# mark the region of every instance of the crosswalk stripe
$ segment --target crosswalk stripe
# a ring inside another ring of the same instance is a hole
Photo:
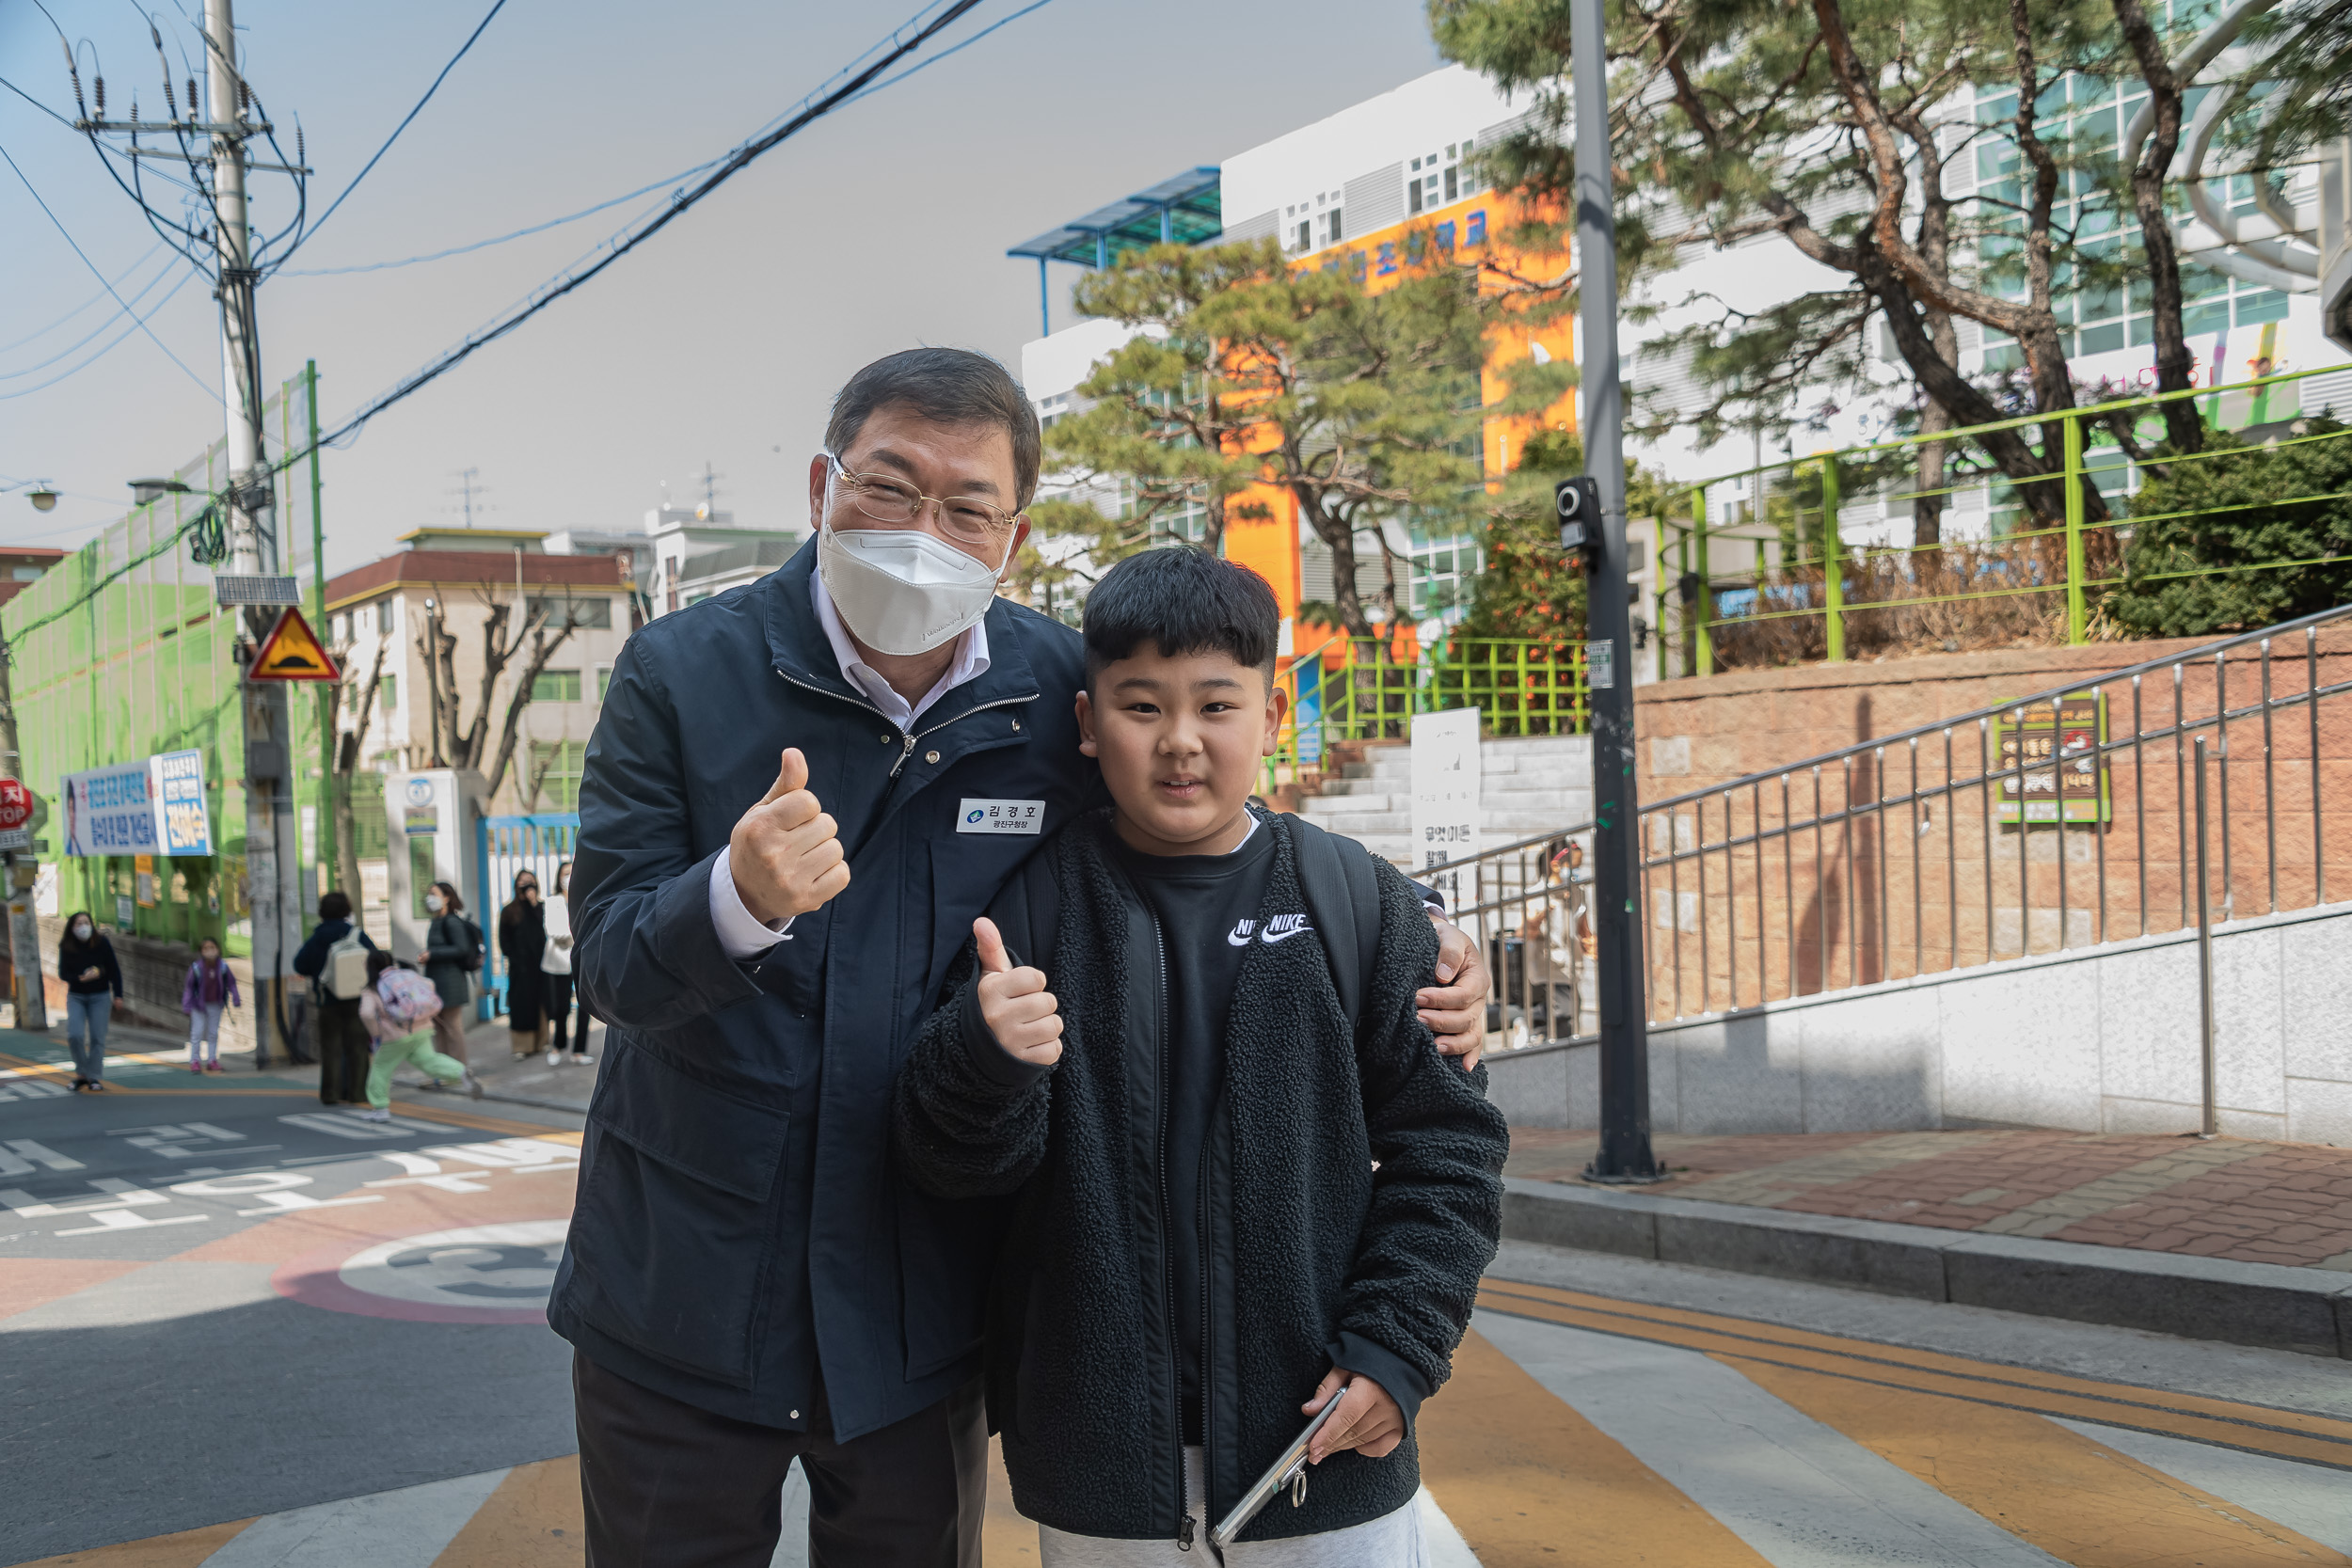
[[[1456,1352],[1451,1379],[1417,1418],[1424,1482],[1484,1568],[1562,1568],[1591,1562],[1615,1568],[1765,1568],[1766,1560],[1654,1471],[1539,1384],[1480,1333],[1473,1330]]]
[[[2061,1419],[2058,1424],[2248,1510],[2314,1539],[2333,1550],[2352,1557],[2352,1504],[2339,1477],[2295,1462],[2113,1427]]]
[[[1578,1330],[1480,1315],[1480,1330],[1529,1374],[1778,1568],[1848,1568],[1856,1563],[1917,1565],[1921,1568],[2056,1568],[2051,1558],[1703,1354]]]
[[[1698,1313],[1661,1313],[1622,1303],[1502,1281],[1488,1280],[1481,1288],[1481,1308],[1632,1338],[1751,1358],[1864,1382],[2030,1412],[2129,1427],[2352,1470],[2352,1422],[2239,1402],[2024,1371],[2016,1368]]]
[[[246,1518],[174,1533],[67,1553],[22,1564],[18,1568],[198,1568],[255,1521]]]
[[[1949,1354],[1853,1338],[1755,1320],[1593,1295],[1557,1287],[1489,1278],[1481,1282],[1487,1289],[1607,1315],[1719,1333],[1761,1344],[1818,1350],[1896,1368],[1947,1373],[1989,1384],[2058,1394],[2075,1394],[2119,1404],[2165,1412],[2197,1415],[2304,1434],[2352,1446],[2352,1420],[2164,1389],[2149,1388],[1998,1364]]]
[[[289,1511],[259,1518],[203,1561],[203,1568],[429,1568],[509,1472],[501,1469]]]
[[[516,1466],[509,1471],[433,1561],[432,1568],[578,1568],[585,1550],[584,1519],[577,1454]]]
[[[2236,1568],[2276,1563],[2344,1568],[2352,1559],[2038,1415],[1951,1399],[1938,1399],[1742,1358],[1719,1356],[1758,1386],[2074,1568],[2149,1568],[2161,1564],[2229,1563]]]

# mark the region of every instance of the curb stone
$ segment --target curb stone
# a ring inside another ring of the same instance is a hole
[[[1946,1302],[2352,1360],[2352,1273],[1808,1214],[1506,1177],[1502,1230],[1507,1239],[1836,1285],[1932,1302]]]

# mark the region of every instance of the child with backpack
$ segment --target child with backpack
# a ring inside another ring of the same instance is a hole
[[[359,999],[359,1017],[371,1038],[373,1060],[365,1084],[370,1109],[358,1113],[362,1119],[389,1122],[392,1071],[405,1061],[445,1084],[462,1084],[474,1098],[482,1098],[483,1086],[465,1066],[433,1048],[431,1030],[443,1003],[432,983],[382,950],[371,950],[367,957],[367,986]]]
[[[1098,758],[1114,807],[1073,823],[1017,871],[951,974],[946,1001],[920,1030],[894,1090],[894,1140],[901,1169],[922,1190],[950,1199],[1017,1194],[988,1309],[987,1395],[1019,1511],[1039,1522],[1046,1568],[1217,1563],[1223,1543],[1201,1541],[1326,1404],[1338,1404],[1309,1444],[1310,1484],[1285,1492],[1236,1534],[1252,1564],[1421,1568],[1414,1414],[1444,1381],[1499,1236],[1506,1124],[1485,1096],[1485,1073],[1439,1053],[1414,1004],[1437,943],[1412,883],[1355,844],[1248,801],[1287,705],[1273,678],[1279,622],[1273,593],[1253,572],[1179,546],[1122,560],[1091,591],[1084,614],[1088,687],[1077,698],[1083,752]]]
[[[199,951],[184,978],[181,1005],[189,1021],[189,1069],[195,1073],[222,1071],[217,1061],[219,1029],[224,1009],[242,1006],[235,974],[225,963],[218,942],[207,936],[199,943]]]

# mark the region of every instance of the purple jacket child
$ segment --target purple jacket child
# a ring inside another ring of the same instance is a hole
[[[200,958],[191,963],[185,978],[180,1005],[185,1013],[201,1013],[206,1006],[241,1006],[242,1003],[235,975],[224,960],[216,959],[209,966]]]

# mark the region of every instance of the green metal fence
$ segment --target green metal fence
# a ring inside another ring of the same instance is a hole
[[[2279,496],[2265,500],[2131,515],[2149,470],[2184,470],[2352,438],[2352,430],[2315,429],[2310,415],[2352,420],[2352,387],[2332,408],[2304,407],[2303,383],[2346,371],[2338,365],[2188,392],[2112,400],[2067,411],[1820,452],[1675,487],[1672,515],[1656,520],[1659,568],[1654,606],[1658,674],[1710,675],[1720,667],[1853,657],[1859,641],[1913,653],[2029,641],[2080,643],[2115,631],[2099,621],[2103,599],[2127,581],[2121,563],[2135,527],[2192,517],[2228,518],[2258,509],[2352,499],[2352,489]],[[2035,528],[2015,484],[1999,476],[1985,450],[1985,437],[2040,432],[2039,446],[2058,460],[2044,485],[2063,521]],[[2193,399],[2208,430],[2246,434],[2253,442],[2178,455],[2160,452],[2164,404]],[[1937,543],[1847,542],[1858,526],[1884,535],[1908,532],[1922,508],[1940,515]],[[2214,567],[2188,563],[2174,571],[2140,571],[2135,585],[2207,575]],[[2227,571],[2280,571],[2336,558],[2249,561]],[[1941,466],[1946,483],[1922,481]]]
[[[1337,742],[1407,738],[1412,715],[1465,707],[1480,708],[1486,732],[1495,736],[1584,734],[1589,713],[1584,648],[1581,642],[1529,639],[1455,637],[1423,649],[1419,659],[1399,661],[1387,639],[1334,637],[1301,653],[1279,680],[1290,695],[1292,715],[1266,767],[1269,786],[1290,782],[1301,767],[1324,767]]]
[[[19,738],[21,777],[56,812],[65,774],[186,749],[201,752],[215,856],[158,859],[143,882],[132,856],[59,860],[59,912],[90,908],[102,923],[138,935],[190,942],[211,934],[240,957],[249,951],[242,718],[235,663],[236,614],[215,605],[212,569],[192,560],[187,525],[229,479],[222,442],[175,473],[189,491],[137,507],[0,608]],[[316,453],[275,478],[283,570],[315,578]],[[319,704],[299,693],[293,704],[299,857],[306,869],[317,862],[322,834]],[[312,375],[289,380],[265,408],[266,427],[287,451],[310,440]],[[62,846],[64,823],[54,818],[37,835],[37,854],[47,863]]]

